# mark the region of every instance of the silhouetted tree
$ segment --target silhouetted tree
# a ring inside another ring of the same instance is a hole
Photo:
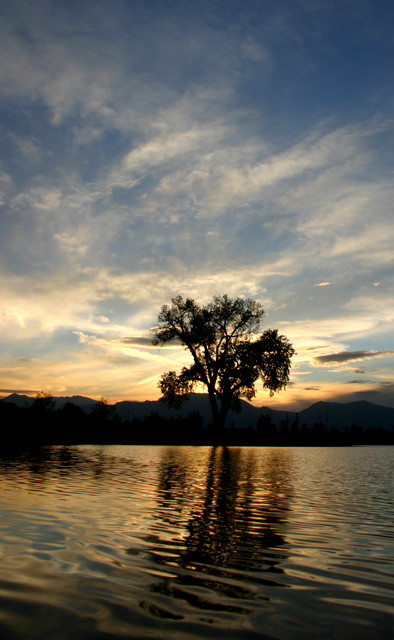
[[[281,419],[279,426],[279,430],[281,435],[283,436],[287,436],[289,432],[289,428],[288,419]]]
[[[115,407],[109,404],[107,399],[102,397],[100,401],[96,403],[92,411],[92,415],[97,421],[101,422],[108,421],[112,419],[115,413]]]
[[[290,428],[290,433],[293,439],[297,439],[299,434],[299,429],[298,420],[296,419],[292,421]]]
[[[190,393],[196,386],[201,386],[207,389],[211,406],[213,427],[217,429],[223,427],[229,410],[239,412],[241,407],[240,398],[245,397],[250,401],[256,394],[255,384],[260,378],[272,396],[274,392],[285,388],[289,378],[290,362],[294,350],[284,335],[278,335],[278,331],[269,329],[258,335],[264,312],[260,303],[249,299],[231,298],[226,295],[215,296],[212,302],[204,306],[200,306],[193,300],[189,298],[185,300],[180,296],[173,298],[171,306],[163,305],[158,317],[159,326],[154,329],[155,335],[152,344],[159,345],[174,341],[182,344],[191,354],[193,361],[189,367],[183,367],[180,374],[170,371],[162,376],[159,384],[162,394],[161,400],[172,408],[179,409]]]
[[[277,431],[276,427],[272,420],[271,416],[268,414],[262,415],[259,416],[257,423],[257,430],[261,436],[264,441],[271,442],[275,438]]]
[[[30,408],[35,418],[41,418],[46,417],[51,414],[55,411],[55,401],[52,394],[48,392],[42,391],[37,393],[32,403]]]
[[[201,411],[196,410],[189,413],[188,421],[190,428],[195,429],[202,429],[204,426],[204,419],[200,412]]]
[[[29,410],[32,429],[29,439],[37,445],[46,443],[50,440],[54,413],[55,411],[55,401],[51,393],[42,391],[37,394],[32,403]]]
[[[58,412],[59,417],[66,421],[79,422],[86,421],[86,414],[81,407],[69,400],[67,400],[63,406]]]
[[[364,434],[363,428],[359,425],[352,424],[350,428],[350,433],[352,437],[352,440],[355,442],[361,441]]]
[[[311,428],[310,430],[311,442],[314,444],[322,445],[325,441],[326,433],[326,429],[324,423],[320,421],[319,423],[315,422]]]
[[[56,427],[53,441],[60,444],[71,443],[75,443],[83,441],[86,431],[86,425],[88,421],[87,415],[82,408],[68,399],[60,410],[59,408],[56,413]]]

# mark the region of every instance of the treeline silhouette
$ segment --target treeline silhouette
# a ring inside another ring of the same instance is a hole
[[[343,446],[381,444],[394,444],[394,427],[390,432],[379,427],[364,429],[360,426],[352,424],[342,432],[334,427],[328,430],[322,422],[316,423],[310,428],[305,424],[299,425],[296,419],[291,424],[284,419],[277,428],[268,414],[261,414],[256,424],[246,428],[236,428],[233,424],[217,433],[209,425],[205,426],[201,414],[197,411],[192,412],[186,417],[172,417],[167,419],[154,412],[142,419],[131,416],[122,422],[114,407],[103,400],[97,403],[90,414],[85,413],[82,408],[71,402],[66,402],[62,408],[55,410],[55,402],[51,395],[43,392],[34,399],[31,405],[21,408],[12,403],[0,402],[1,440],[3,445],[15,446],[25,448],[44,445],[102,444],[204,445],[253,446]]]

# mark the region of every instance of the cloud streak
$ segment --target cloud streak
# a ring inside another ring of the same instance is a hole
[[[394,300],[392,212],[393,123],[391,102],[386,88],[392,81],[392,12],[388,6],[377,15],[367,3],[344,12],[338,0],[306,12],[303,3],[230,3],[225,6],[201,0],[182,9],[175,3],[115,1],[110,10],[102,0],[63,3],[14,1],[5,5],[0,22],[1,81],[0,262],[1,309],[0,384],[5,388],[82,388],[99,396],[157,397],[156,381],[173,356],[181,363],[185,356],[180,350],[156,352],[147,339],[161,306],[179,293],[206,302],[216,293],[251,297],[262,302],[267,314],[264,327],[277,327],[295,343],[297,375],[308,375],[308,388],[291,387],[286,398],[302,401],[315,387],[326,398],[349,380],[348,362],[380,357],[379,371],[367,372],[372,385],[390,377],[394,361],[390,347],[394,326]],[[126,362],[133,364],[129,380],[125,374]],[[374,60],[380,74],[368,72]],[[351,52],[344,45],[351,31]]]
[[[348,352],[344,351],[344,352],[319,356],[314,357],[314,361],[319,365],[324,366],[330,366],[335,363],[345,363],[350,361],[354,361],[369,360],[373,358],[377,358],[390,357],[394,356],[394,351],[387,351],[383,352],[373,351],[362,351]]]

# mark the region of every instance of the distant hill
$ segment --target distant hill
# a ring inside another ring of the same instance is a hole
[[[122,421],[135,418],[142,419],[152,413],[156,413],[166,419],[177,416],[186,417],[191,413],[198,410],[204,419],[204,425],[207,426],[211,421],[211,412],[208,394],[190,394],[189,399],[183,406],[181,410],[177,411],[169,409],[164,405],[158,401],[123,401],[115,404],[116,410]],[[262,410],[242,400],[242,410],[239,415],[230,411],[227,420],[226,426],[230,426],[233,421],[238,428],[245,428],[249,426],[255,427]],[[87,413],[91,412],[97,401],[81,396],[73,396],[69,397],[54,397],[56,404],[56,409],[62,408],[68,400],[79,406]],[[30,406],[34,398],[25,395],[13,394],[1,400],[4,402],[11,402],[20,407]],[[285,412],[277,412],[285,414]]]
[[[353,424],[363,427],[363,429],[380,427],[390,430],[394,425],[394,409],[390,407],[385,407],[366,401],[358,401],[341,404],[333,402],[318,402],[306,409],[300,412],[298,418],[301,425],[304,421],[309,427],[316,422],[322,422],[330,428],[335,427],[341,431],[345,428]]]
[[[264,414],[269,414],[272,420],[277,427],[282,419],[289,420],[289,425],[297,418],[299,428],[304,423],[310,428],[316,423],[322,423],[330,429],[335,427],[341,431],[354,424],[363,428],[363,429],[380,427],[387,430],[391,430],[394,425],[394,409],[390,407],[385,407],[366,401],[359,401],[346,403],[326,402],[320,401],[297,413],[273,410],[267,407],[261,407],[260,412]]]
[[[346,403],[324,402],[318,402],[303,410],[298,413],[275,410],[268,407],[255,407],[245,401],[241,401],[242,409],[240,415],[230,412],[226,424],[228,428],[233,421],[237,428],[255,427],[259,416],[263,414],[269,414],[274,424],[278,427],[282,420],[287,420],[290,425],[296,418],[300,427],[304,422],[309,428],[315,423],[322,422],[329,429],[335,427],[342,431],[353,424],[360,426],[364,429],[380,427],[390,431],[394,425],[394,408],[385,407],[366,401],[361,401]],[[199,411],[203,418],[206,427],[211,422],[211,413],[208,394],[190,394],[189,400],[185,403],[180,411],[171,410],[157,401],[124,401],[115,404],[116,410],[122,421],[135,418],[142,419],[150,414],[155,413],[167,419],[173,416],[187,417],[192,412]],[[93,399],[81,396],[55,397],[56,408],[62,408],[68,400],[81,407],[87,413],[91,412],[96,403]],[[34,401],[32,397],[16,394],[12,394],[1,401],[10,402],[20,407],[28,406]]]
[[[166,419],[177,416],[187,417],[192,412],[199,411],[204,420],[204,425],[208,426],[212,419],[208,394],[190,394],[189,399],[182,407],[179,411],[169,409],[164,405],[158,401],[147,401],[143,402],[127,401],[120,402],[115,405],[117,412],[122,420],[135,417],[141,419],[152,413],[157,413]],[[239,415],[230,411],[227,419],[226,426],[230,426],[233,421],[238,428],[245,428],[248,426],[255,426],[261,411],[257,408],[242,400],[242,410]]]
[[[63,397],[54,397],[56,405],[56,409],[62,408],[66,402],[71,402],[78,406],[82,408],[88,413],[91,411],[96,403],[93,399],[81,396],[67,396]],[[32,404],[34,398],[30,396],[16,394],[14,393],[2,399],[3,402],[10,402],[14,403],[17,407],[23,408]]]

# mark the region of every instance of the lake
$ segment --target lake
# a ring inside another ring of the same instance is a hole
[[[71,447],[49,447],[27,453],[4,453],[0,458],[0,637],[6,639],[95,640],[120,638],[182,640],[207,639],[328,639],[386,640],[394,636],[394,447],[310,448],[242,448],[123,446],[79,446]]]

